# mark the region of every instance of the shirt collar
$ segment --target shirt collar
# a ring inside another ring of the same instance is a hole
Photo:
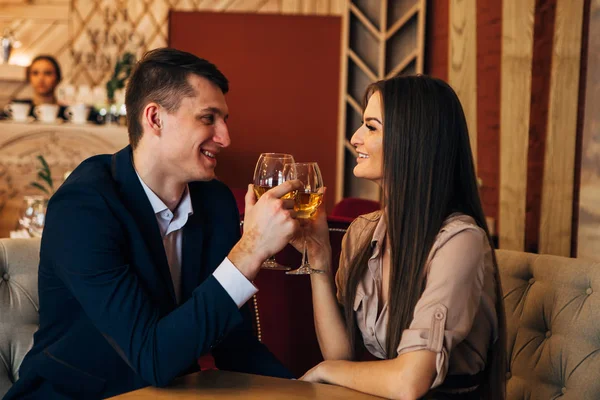
[[[177,229],[184,225],[188,217],[193,214],[193,210],[189,187],[190,186],[186,185],[183,195],[177,207],[173,213],[180,222],[177,223],[178,227],[170,227]],[[160,213],[168,209],[165,203],[149,188],[136,171],[136,174],[144,190],[156,216],[158,218]],[[164,236],[174,229],[165,228],[161,227],[161,234]]]

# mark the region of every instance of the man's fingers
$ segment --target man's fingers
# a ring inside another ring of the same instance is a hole
[[[302,189],[304,184],[299,180],[291,180],[283,183],[269,190],[268,193],[274,197],[279,198],[293,191]]]
[[[256,196],[253,189],[253,185],[249,183],[248,188],[248,190],[245,196],[245,206],[246,210],[247,210],[253,206],[256,202]]]
[[[293,209],[295,205],[295,199],[284,199],[286,200],[282,200],[282,207],[285,209]]]

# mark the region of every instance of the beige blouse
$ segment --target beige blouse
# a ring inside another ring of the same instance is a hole
[[[416,305],[411,325],[403,333],[397,350],[399,355],[413,351],[426,349],[436,353],[437,376],[431,388],[439,386],[448,375],[475,374],[484,369],[489,345],[497,339],[498,322],[495,307],[496,297],[492,253],[484,231],[478,227],[471,217],[460,214],[453,214],[446,220],[437,236],[428,258],[425,270],[426,280],[424,292]],[[373,252],[368,262],[368,269],[363,280],[358,285],[354,305],[357,323],[367,350],[377,358],[386,358],[386,339],[388,319],[387,298],[378,315],[382,276],[383,249],[387,229],[385,221],[378,211],[357,218],[350,226],[343,240],[339,267],[336,278],[338,300],[342,305],[349,263],[364,237],[375,228],[371,243]]]

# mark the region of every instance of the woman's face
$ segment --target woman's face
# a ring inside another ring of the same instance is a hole
[[[358,153],[357,162],[353,172],[356,177],[368,179],[380,184],[383,176],[383,126],[382,105],[381,96],[377,91],[369,98],[368,103],[363,115],[363,123],[354,134],[351,139],[351,143],[356,149]]]
[[[43,96],[52,95],[58,83],[56,71],[53,64],[47,60],[41,59],[32,64],[30,68],[29,77],[30,82],[36,94]]]

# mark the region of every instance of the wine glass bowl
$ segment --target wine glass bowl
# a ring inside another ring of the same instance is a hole
[[[316,162],[307,162],[305,163],[294,163],[293,165],[296,175],[296,179],[300,180],[303,184],[303,188],[298,190],[295,199],[295,209],[297,218],[304,219],[309,219],[316,213],[323,200],[323,181],[319,166]],[[301,266],[297,270],[285,272],[286,274],[297,275],[324,273],[324,271],[315,269],[310,265],[308,258],[305,234],[303,230],[303,254]]]
[[[270,189],[279,185],[286,181],[295,179],[294,159],[292,155],[281,153],[262,153],[259,157],[255,168],[253,182],[253,189],[255,194],[258,199]],[[274,270],[289,270],[292,268],[278,264],[273,256],[263,262],[262,268]],[[290,192],[283,196],[282,199],[293,199],[295,196],[295,192]]]

